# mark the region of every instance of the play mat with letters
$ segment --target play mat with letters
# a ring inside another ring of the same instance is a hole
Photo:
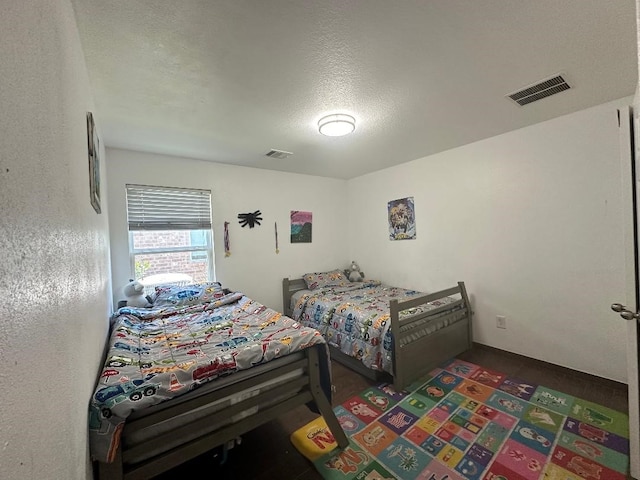
[[[427,379],[398,394],[387,383],[370,388],[333,409],[351,442],[347,449],[339,449],[321,416],[290,435],[293,445],[313,463],[320,474],[327,480],[339,479],[514,480],[625,480],[629,462],[628,416],[609,408],[457,359],[453,359],[430,373]]]

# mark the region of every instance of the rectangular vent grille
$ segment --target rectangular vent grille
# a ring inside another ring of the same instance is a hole
[[[571,88],[560,74],[549,79],[509,95],[507,96],[510,98],[521,106],[523,106],[566,90]]]
[[[280,159],[284,159],[288,157],[294,153],[280,150],[278,150],[273,149],[268,152],[265,155],[269,157]]]

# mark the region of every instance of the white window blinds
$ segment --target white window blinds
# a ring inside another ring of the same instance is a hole
[[[128,225],[130,231],[139,230],[198,230],[211,228],[211,190],[206,190],[126,184],[126,190]]]

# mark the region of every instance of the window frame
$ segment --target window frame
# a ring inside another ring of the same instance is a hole
[[[206,268],[209,281],[216,281],[215,271],[214,250],[213,234],[212,227],[208,228],[171,228],[171,225],[167,225],[165,229],[148,229],[134,228],[132,230],[128,220],[127,221],[128,245],[130,270],[131,278],[136,279],[135,262],[136,255],[150,255],[168,253],[182,253],[205,252],[208,259],[191,260],[195,262],[200,261],[207,264]],[[205,245],[173,247],[141,248],[135,248],[134,243],[134,234],[138,231],[186,231],[190,232],[197,231],[203,231],[204,235]],[[202,191],[201,189],[197,189],[155,186],[147,186],[151,189],[164,189],[169,190],[174,189],[186,191]],[[126,184],[125,187],[125,198],[130,186],[135,188],[146,187],[143,185]],[[211,199],[211,191],[205,190],[209,195],[209,215],[212,216]],[[129,218],[129,202],[125,200],[127,220]],[[169,273],[185,273],[183,272],[166,272]]]

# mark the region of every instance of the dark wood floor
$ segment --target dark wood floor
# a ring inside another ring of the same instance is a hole
[[[242,444],[229,451],[226,460],[221,465],[221,455],[212,453],[195,459],[156,478],[166,480],[184,477],[225,479],[283,480],[322,479],[311,463],[292,446],[289,439],[290,434],[316,417],[305,405],[274,421],[266,424],[242,436]],[[535,360],[483,346],[478,345],[458,358],[538,384],[627,413],[628,409],[626,385],[566,369]],[[376,382],[369,380],[334,362],[332,367],[335,390],[333,405],[338,405]]]

